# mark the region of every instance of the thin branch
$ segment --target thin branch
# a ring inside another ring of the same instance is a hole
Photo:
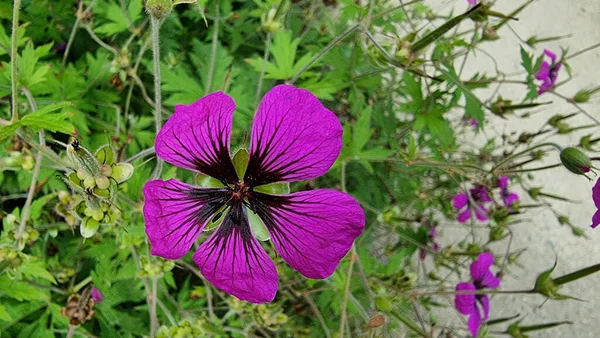
[[[11,120],[13,123],[19,120],[18,112],[17,99],[18,96],[17,87],[18,80],[17,79],[17,59],[18,29],[19,15],[21,3],[21,0],[14,0],[13,5],[12,29],[11,42],[11,72],[12,114]]]
[[[15,237],[17,246],[22,237],[24,231],[29,217],[31,205],[36,191],[37,185],[37,180],[40,172],[42,159],[43,159],[43,151],[38,151],[30,185],[25,204],[20,215],[21,219],[17,233]],[[37,111],[37,106],[33,97],[31,93],[27,88],[23,88],[23,91],[28,99],[31,109],[33,112]],[[44,131],[40,129],[39,134],[39,144],[41,147],[45,147],[45,138]]]
[[[154,70],[155,110],[155,118],[156,136],[160,132],[162,125],[161,81],[160,66],[160,51],[159,38],[160,20],[152,15],[150,16],[152,32],[152,40],[153,60]],[[155,179],[161,176],[163,164],[163,159],[157,158],[156,166],[151,176],[151,179]]]

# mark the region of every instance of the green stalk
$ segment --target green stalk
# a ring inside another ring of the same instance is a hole
[[[256,107],[258,104],[262,90],[263,81],[266,70],[266,66],[268,61],[270,51],[270,47],[272,38],[272,34],[273,33],[269,32],[267,34],[265,46],[265,50],[263,60],[263,65],[261,71],[259,75],[255,97],[254,106]]]
[[[160,132],[162,125],[162,106],[160,63],[160,53],[159,36],[160,20],[152,15],[150,17],[152,32],[153,66],[154,64],[154,82],[155,98],[154,102],[155,106],[155,120],[156,136]],[[151,179],[156,179],[161,176],[163,165],[163,160],[157,157],[157,161],[155,169],[151,176]]]
[[[17,47],[19,13],[20,12],[21,0],[14,0],[13,5],[12,29],[11,42],[11,82],[12,104],[12,113],[11,122],[14,123],[19,120],[18,112],[17,99],[18,94],[17,91]]]
[[[526,154],[535,149],[546,146],[552,146],[559,150],[560,151],[562,151],[562,147],[555,143],[551,142],[546,142],[541,144],[533,146],[516,154],[507,157],[494,166],[490,171],[492,173],[497,169],[514,159]]]

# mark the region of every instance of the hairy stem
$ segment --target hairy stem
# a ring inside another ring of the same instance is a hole
[[[25,204],[20,215],[21,219],[17,233],[15,237],[17,241],[17,247],[19,242],[22,237],[24,231],[29,217],[31,206],[36,190],[37,184],[37,180],[40,172],[42,159],[43,159],[43,151],[38,151],[32,176],[31,185],[30,185]],[[26,87],[23,90],[29,101],[30,107],[33,112],[37,111],[37,106],[33,97],[30,91]],[[41,147],[45,147],[45,138],[44,131],[40,129],[39,134],[39,144]]]
[[[151,290],[152,294],[151,298],[152,298],[150,306],[150,319],[151,323],[150,328],[150,338],[154,338],[158,329],[157,306],[157,299],[158,279],[156,278],[152,278],[151,283]]]
[[[17,88],[17,46],[19,14],[21,4],[21,0],[14,0],[13,5],[12,29],[11,42],[11,72],[12,114],[11,120],[13,123],[19,120],[17,101],[17,95],[18,97]]]
[[[160,132],[162,125],[162,106],[160,64],[160,52],[159,37],[160,19],[151,16],[152,38],[153,59],[154,71],[154,82],[155,98],[154,102],[155,106],[155,118],[156,136]],[[163,162],[161,158],[157,158],[156,166],[151,176],[151,179],[156,179],[160,177],[162,172]]]
[[[220,13],[219,6],[219,2],[215,0],[215,14],[213,32],[211,46],[211,55],[208,74],[208,79],[207,79],[205,91],[208,93],[212,91],[212,87],[214,78],[214,74],[216,62],[216,55],[218,43]]]

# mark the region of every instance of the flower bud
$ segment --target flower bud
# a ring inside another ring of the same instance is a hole
[[[166,18],[172,10],[173,5],[171,0],[146,0],[145,6],[147,13],[155,18],[160,19]]]
[[[584,175],[591,170],[591,162],[588,156],[581,151],[576,148],[572,147],[568,147],[561,151],[560,158],[563,165],[570,171],[576,174]]]
[[[92,286],[91,293],[91,297],[94,302],[94,303],[98,303],[102,302],[104,298],[102,293],[97,288],[93,287]]]

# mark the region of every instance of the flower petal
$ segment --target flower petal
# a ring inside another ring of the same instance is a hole
[[[262,303],[272,301],[276,295],[278,284],[277,272],[274,264],[265,251],[251,233],[246,211],[241,202],[233,205],[225,217],[222,224],[210,238],[200,246],[194,255],[193,260],[198,266],[203,276],[216,287],[243,300],[253,303]]]
[[[151,254],[170,259],[178,259],[184,256],[189,250],[209,218],[226,202],[228,197],[226,189],[212,189],[198,188],[173,179],[167,181],[159,180],[149,181],[144,187],[143,191],[145,198],[143,212],[146,225],[145,229],[152,247]]]
[[[468,203],[468,195],[465,193],[460,193],[456,195],[455,195],[452,201],[452,204],[455,209],[461,209],[467,205]]]
[[[547,49],[544,49],[544,54],[549,57],[550,57],[550,58],[553,64],[555,62],[556,58],[556,54]]]
[[[499,189],[500,187],[503,191],[504,190],[508,188],[508,177],[506,176],[502,176],[498,178],[498,182],[497,182]]]
[[[550,65],[548,62],[544,61],[540,66],[539,70],[536,72],[535,77],[536,79],[541,80],[547,80],[549,76],[550,72]]]
[[[599,178],[592,189],[592,196],[594,203],[597,208],[600,208],[600,178]]]
[[[486,208],[480,205],[476,205],[474,209],[474,211],[476,218],[480,221],[485,221],[489,220],[489,217],[488,217]]]
[[[308,278],[322,279],[328,277],[334,272],[340,261],[350,249],[354,240],[362,233],[365,221],[364,212],[358,203],[349,195],[338,191],[323,189],[299,192],[288,195],[270,195],[257,193],[254,197],[255,210],[262,219],[271,235],[271,239],[277,251],[290,266]]]
[[[252,128],[250,151],[250,158],[244,181],[254,186],[283,181],[290,182],[315,178],[326,173],[339,155],[342,145],[342,127],[336,116],[322,105],[320,101],[309,91],[286,85],[280,85],[275,87],[266,94],[259,107]]]
[[[471,215],[471,210],[468,208],[465,209],[465,210],[458,214],[457,219],[459,223],[464,223],[470,219]]]
[[[472,308],[474,308],[470,315],[468,322],[468,327],[473,337],[477,337],[478,336],[478,332],[480,328],[482,323],[481,316],[479,309],[475,306]]]
[[[600,223],[600,210],[599,210],[597,211],[596,211],[592,218],[592,223],[591,227],[594,228],[596,228]]]
[[[490,300],[488,295],[478,295],[477,300],[481,303],[483,311],[484,316],[484,320],[486,320],[487,321],[489,317],[490,307]]]
[[[482,252],[479,256],[476,261],[473,262],[470,267],[471,275],[473,281],[480,284],[484,287],[491,288],[495,288],[499,286],[500,282],[491,272],[490,269],[494,262],[494,258],[492,254],[487,252]]]
[[[504,201],[504,205],[508,207],[509,206],[510,206],[519,200],[519,196],[515,193],[510,193],[506,196],[504,196],[503,201]]]
[[[223,182],[233,183],[238,180],[229,152],[233,113],[235,109],[235,104],[231,98],[222,92],[216,92],[206,96],[189,105],[177,105],[174,113],[168,120],[157,136],[155,147],[157,156],[174,165],[202,173],[218,179]]]
[[[476,294],[455,294],[455,308],[461,313],[465,315],[471,314],[476,305]],[[476,291],[476,286],[470,283],[462,282],[457,284],[456,291]]]

